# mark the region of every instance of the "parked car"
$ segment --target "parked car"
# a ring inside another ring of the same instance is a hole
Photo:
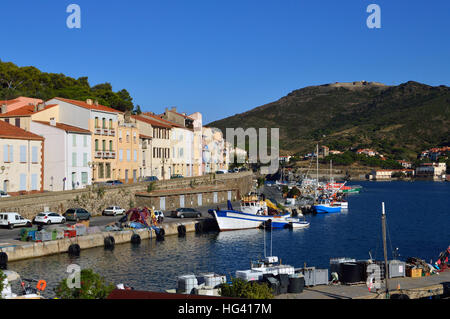
[[[37,224],[47,224],[47,225],[60,223],[61,224],[66,222],[66,218],[61,215],[57,213],[51,212],[41,212],[34,218],[33,222]]]
[[[106,187],[107,186],[110,186],[123,185],[123,182],[122,182],[118,180],[113,180],[105,182]]]
[[[10,195],[3,191],[0,191],[0,198],[4,198],[11,197]]]
[[[89,220],[91,216],[91,214],[87,211],[85,209],[79,208],[75,208],[77,209],[68,209],[63,215],[66,219],[67,220],[75,221],[82,220]]]
[[[220,170],[216,171],[216,174],[224,174],[228,173],[228,170]]]
[[[160,180],[155,176],[149,176],[142,178],[143,183],[144,182],[148,182],[157,181]]]
[[[182,218],[189,217],[193,218],[197,217],[198,218],[202,216],[202,214],[198,211],[192,208],[179,208],[174,211],[172,211],[171,216],[172,217],[177,217]]]
[[[173,174],[175,175],[171,175],[171,179],[182,178],[183,178],[183,176],[179,174]]]
[[[114,216],[121,215],[125,214],[125,210],[118,206],[109,206],[111,207],[107,207],[102,213],[102,215],[110,215]]]
[[[21,226],[25,226],[30,227],[32,226],[32,222],[30,220],[23,218],[20,214],[13,212],[4,212],[0,213],[0,226],[8,227],[9,229],[13,229],[14,227]]]

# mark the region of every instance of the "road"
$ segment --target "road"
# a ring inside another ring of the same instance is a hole
[[[12,230],[5,228],[0,228],[0,244],[5,243],[11,240],[18,240],[20,235],[21,229],[24,227],[19,227]],[[99,226],[99,227],[114,223],[121,219],[123,215],[117,216],[95,216],[90,219],[90,226]],[[227,205],[226,203],[224,204],[219,204],[207,206],[196,208],[202,215],[202,217],[212,217],[208,212],[209,209],[214,209],[218,206],[222,209],[226,209]],[[169,217],[171,212],[172,211],[164,211],[165,218],[164,219],[164,223],[178,222],[181,218],[175,218]],[[43,228],[46,229],[53,228],[61,225],[49,225],[51,226],[44,225]],[[233,202],[232,204],[234,208],[239,207],[239,202]],[[182,220],[194,220],[197,218],[185,218]],[[67,224],[73,225],[76,222],[68,222]],[[36,225],[32,226],[35,227]]]

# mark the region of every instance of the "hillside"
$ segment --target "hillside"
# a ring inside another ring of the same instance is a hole
[[[380,83],[365,82],[339,83],[307,87],[292,92],[279,100],[227,118],[207,124],[208,126],[220,128],[225,134],[225,128],[250,127],[261,128],[280,127],[280,154],[304,154],[314,151],[316,144],[327,145],[332,149],[344,151],[368,146],[393,159],[414,159],[421,150],[439,145],[449,145],[450,139],[449,129],[450,125],[450,88],[445,86],[434,87],[411,81],[397,86],[387,86]]]
[[[133,110],[133,106],[132,99],[128,91],[124,89],[117,92],[113,92],[111,84],[107,83],[99,84],[91,87],[88,81],[88,77],[82,77],[76,79],[66,76],[63,74],[45,73],[32,66],[24,67],[19,67],[10,62],[2,62],[0,59],[0,100],[7,100],[22,96],[37,98],[44,100],[48,100],[54,97],[59,97],[78,100],[83,100],[90,99],[97,100],[100,104],[114,108],[121,111]]]

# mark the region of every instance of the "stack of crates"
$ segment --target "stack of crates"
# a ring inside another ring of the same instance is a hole
[[[305,286],[315,286],[316,284],[315,278],[316,280],[315,271],[316,271],[315,267],[307,267],[302,269],[302,273],[304,277],[305,282]]]
[[[52,232],[48,232],[48,231],[43,230],[41,231],[36,232],[36,241],[42,241],[40,242],[51,241],[52,239]]]
[[[76,237],[76,230],[72,228],[68,228],[64,230],[64,237],[71,238]]]
[[[36,233],[37,229],[35,228],[24,228],[23,230],[22,228],[20,235],[21,241],[35,241],[36,239]]]
[[[81,224],[76,224],[75,227],[76,232],[76,236],[82,236],[86,235],[87,231],[87,227],[85,225]]]

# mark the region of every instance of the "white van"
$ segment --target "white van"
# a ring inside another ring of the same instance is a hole
[[[0,212],[0,226],[5,226],[9,228],[10,229],[12,229],[17,226],[24,226],[31,227],[33,223],[29,220],[24,218],[17,213],[11,212]]]

